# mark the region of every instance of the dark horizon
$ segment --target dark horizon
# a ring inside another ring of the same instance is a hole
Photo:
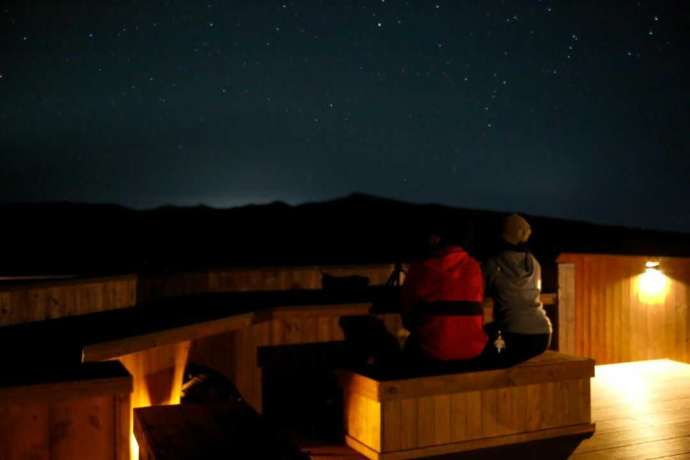
[[[17,209],[28,208],[41,209],[55,207],[67,207],[112,208],[145,213],[168,210],[184,210],[207,209],[214,212],[223,212],[255,208],[259,209],[279,207],[298,208],[327,205],[331,203],[346,201],[360,202],[369,200],[409,205],[445,208],[453,210],[481,213],[485,212],[505,215],[516,213],[530,218],[545,219],[567,223],[590,225],[598,227],[617,228],[629,230],[651,231],[671,234],[690,235],[690,231],[679,230],[654,227],[632,226],[603,221],[570,218],[557,215],[539,214],[532,214],[519,209],[496,209],[465,207],[460,207],[431,202],[412,202],[389,197],[372,195],[360,192],[353,192],[346,195],[326,198],[321,200],[297,203],[291,203],[280,200],[276,200],[268,202],[248,203],[232,206],[214,206],[203,203],[191,204],[162,204],[150,207],[135,207],[116,203],[80,201],[48,201],[0,202],[0,208],[13,208]]]
[[[429,2],[396,0],[349,1],[327,6],[320,2],[194,2],[174,0],[163,4],[133,2],[5,2],[0,11],[0,101],[0,203],[53,201],[111,203],[137,209],[201,205],[223,208],[280,201],[293,205],[330,200],[357,192],[408,202],[522,213],[635,228],[690,232],[690,62],[690,3],[672,0],[619,3],[548,1]]]

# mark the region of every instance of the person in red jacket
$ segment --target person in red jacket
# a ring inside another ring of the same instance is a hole
[[[487,344],[487,336],[483,328],[483,312],[484,282],[480,265],[461,245],[467,238],[451,231],[443,230],[433,232],[430,240],[431,250],[430,256],[410,267],[401,290],[401,301],[403,325],[411,332],[405,348],[409,353],[424,360],[441,361],[469,360],[480,357]]]

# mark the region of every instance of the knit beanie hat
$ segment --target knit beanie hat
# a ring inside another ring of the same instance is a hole
[[[516,245],[526,242],[529,238],[531,234],[531,228],[528,222],[521,216],[517,214],[512,214],[503,220],[502,236],[505,241],[511,244]]]

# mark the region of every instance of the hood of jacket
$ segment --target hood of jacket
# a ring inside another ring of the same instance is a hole
[[[534,277],[535,273],[535,265],[529,252],[525,251],[507,250],[499,254],[495,261],[497,266],[503,274],[518,284],[522,282],[526,283]]]

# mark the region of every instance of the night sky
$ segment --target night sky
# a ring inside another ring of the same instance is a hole
[[[60,200],[115,203],[142,209],[166,204],[226,207],[278,200],[296,204],[361,192],[414,202],[522,212],[615,224],[690,232],[690,1],[673,1],[346,1],[100,1],[1,2],[0,13],[0,202]]]

